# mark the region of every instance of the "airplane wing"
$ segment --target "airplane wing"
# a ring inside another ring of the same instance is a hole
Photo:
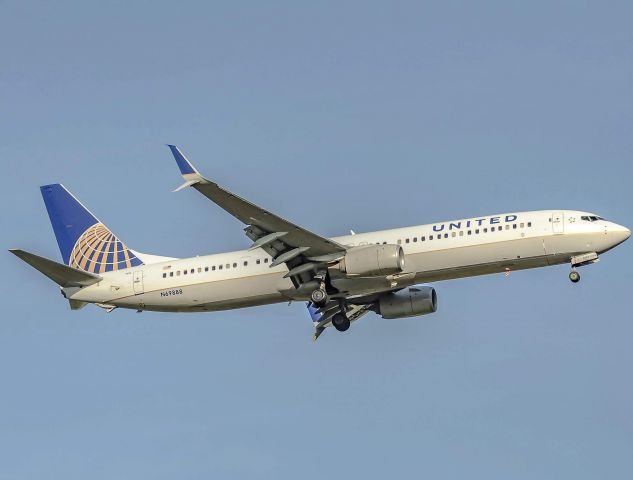
[[[313,274],[321,265],[338,260],[344,256],[346,247],[294,224],[234,194],[202,176],[175,145],[168,145],[179,167],[185,183],[179,187],[175,191],[191,186],[229,213],[248,226],[245,229],[246,234],[253,242],[251,249],[262,248],[273,257],[272,267],[285,263],[290,271],[286,276],[291,278],[296,286],[313,278]]]

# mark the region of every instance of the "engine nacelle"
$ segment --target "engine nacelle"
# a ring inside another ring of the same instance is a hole
[[[397,319],[434,313],[437,309],[437,296],[434,288],[425,286],[412,286],[407,289],[396,292],[386,294],[378,298],[378,313],[385,319]]]
[[[384,244],[354,247],[347,251],[346,255],[340,262],[340,269],[349,275],[370,276],[375,276],[395,274],[403,271],[405,266],[405,256],[401,245]]]

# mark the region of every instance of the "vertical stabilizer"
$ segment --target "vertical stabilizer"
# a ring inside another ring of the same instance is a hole
[[[65,264],[92,273],[102,273],[137,266],[143,263],[132,250],[128,249],[117,237],[86,208],[61,184],[52,184],[40,187],[41,191],[63,260]]]

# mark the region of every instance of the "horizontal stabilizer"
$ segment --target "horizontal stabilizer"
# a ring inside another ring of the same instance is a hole
[[[79,287],[88,286],[99,282],[103,279],[98,275],[83,271],[22,250],[18,249],[10,249],[9,251],[55,282],[62,287]]]

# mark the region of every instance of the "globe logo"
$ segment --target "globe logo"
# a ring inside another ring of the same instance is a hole
[[[69,261],[69,265],[92,273],[100,273],[119,270],[143,264],[106,226],[101,223],[97,223],[90,227],[80,236],[72,250]]]

